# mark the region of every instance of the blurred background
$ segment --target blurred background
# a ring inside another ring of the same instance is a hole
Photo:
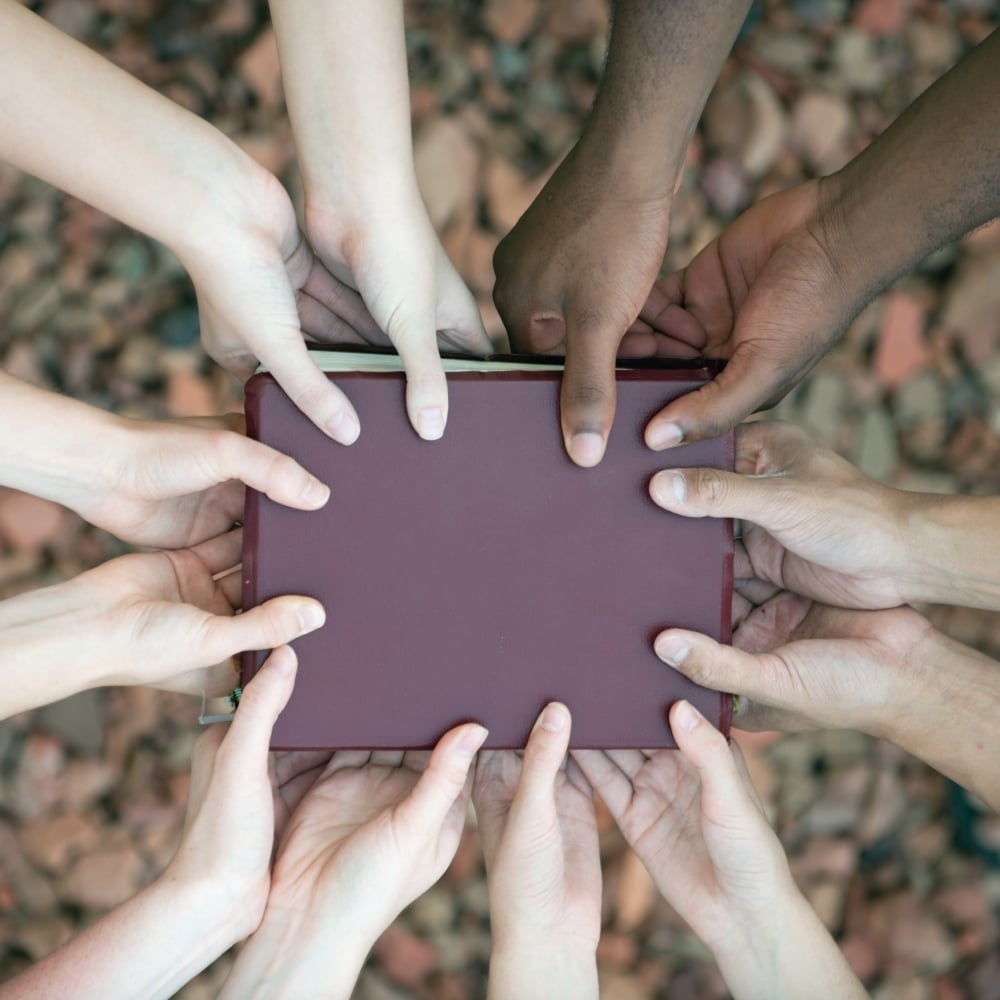
[[[1000,821],[944,779],[892,746],[852,732],[740,738],[757,786],[789,854],[794,874],[869,990],[884,1000],[1000,998]],[[1000,20],[1000,6],[987,0],[787,0],[756,4],[708,104],[674,205],[667,268],[681,267],[735,216],[758,198],[842,165]],[[132,689],[94,692],[0,723],[0,979],[14,975],[153,878],[172,855],[182,824],[198,705],[183,697]],[[493,328],[491,255],[577,136],[599,80],[610,22],[606,0],[489,0],[406,3],[417,166],[432,219]],[[238,410],[241,388],[202,355],[193,290],[177,261],[163,248],[44,185],[0,166],[0,366],[16,376],[124,414],[160,418]],[[866,309],[822,365],[776,409],[885,483],[925,491],[995,493],[1000,485],[1000,226],[994,224],[933,255]],[[214,123],[298,193],[293,150],[267,5],[249,0],[50,0],[30,7],[172,99]],[[484,997],[489,945],[486,892],[476,832],[471,824],[447,876],[389,929],[370,957],[355,995],[366,1000]],[[605,870],[604,931],[599,953],[603,997],[615,1000],[722,998],[728,993],[703,947],[659,898],[646,874],[602,813]],[[124,551],[122,545],[55,505],[0,490],[0,598],[61,580]],[[934,622],[956,638],[993,654],[1000,652],[1000,619],[984,612],[932,608]],[[180,994],[186,998],[214,997],[232,960],[226,955]]]

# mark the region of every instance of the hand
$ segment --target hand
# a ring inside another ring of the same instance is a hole
[[[375,344],[393,343],[401,357],[407,374],[406,406],[411,423],[421,437],[429,441],[442,437],[448,414],[447,387],[437,345],[462,353],[488,354],[507,345],[490,343],[474,299],[448,259],[432,227],[416,190],[395,207],[383,192],[379,205],[368,205],[355,215],[345,205],[330,210],[315,202],[307,206],[306,222],[309,239],[326,268],[366,304],[376,324],[358,330],[362,340]]]
[[[918,506],[920,496],[882,486],[795,427],[782,423],[756,422],[738,427],[735,474],[713,469],[681,469],[660,471],[651,479],[650,496],[664,509],[689,517],[730,517],[744,520],[743,550],[739,550],[734,572],[738,578],[755,578],[835,606],[854,608],[892,608],[907,602],[912,576],[919,566],[913,555],[915,536],[910,529],[911,514]]]
[[[91,523],[133,544],[161,548],[187,548],[228,531],[243,518],[245,484],[267,495],[272,501],[308,511],[322,507],[329,499],[330,489],[289,457],[243,435],[243,418],[236,415],[224,418],[207,418],[189,422],[117,421],[104,440],[102,465],[85,480],[75,484],[65,502]]]
[[[561,422],[567,452],[576,464],[589,467],[600,463],[615,414],[615,360],[621,341],[638,316],[661,266],[666,248],[672,192],[661,187],[631,192],[620,177],[611,175],[602,150],[593,152],[583,139],[565,159],[530,208],[496,250],[494,263],[497,279],[493,297],[517,351],[566,354],[566,367],[561,390]],[[656,354],[657,343],[630,337],[631,346],[643,354]]]
[[[280,983],[285,995],[348,996],[371,944],[400,911],[441,876],[458,847],[470,790],[469,771],[474,755],[487,735],[482,726],[467,724],[447,732],[433,752],[343,751],[336,752],[294,810],[279,844],[266,911],[260,927],[242,951],[222,996],[249,996],[260,982]],[[335,964],[329,963],[330,946],[337,948]]]
[[[377,326],[357,293],[336,279],[315,256],[299,230],[290,199],[278,181],[265,171],[257,171],[249,182],[224,236],[210,246],[180,253],[196,287],[204,348],[219,364],[246,379],[260,362],[266,365],[293,402],[323,431],[342,444],[351,444],[361,431],[357,415],[347,398],[309,358],[303,333],[320,342],[368,340],[379,335]]]
[[[236,530],[190,549],[122,556],[87,572],[61,586],[60,612],[49,619],[47,626],[73,636],[66,662],[100,672],[99,684],[138,684],[213,696],[229,693],[239,677],[231,658],[242,650],[273,649],[321,626],[326,616],[318,601],[307,597],[280,596],[235,616],[240,599],[241,573],[231,572],[240,560],[241,531]]]
[[[601,927],[601,872],[593,794],[577,763],[566,757],[571,722],[566,707],[555,702],[546,707],[534,727],[523,755],[512,751],[481,752],[477,763],[473,793],[488,875],[493,946],[490,977],[491,996],[551,996],[558,982],[558,994],[577,997],[598,996],[595,956]]]
[[[210,726],[199,738],[194,748],[187,817],[180,845],[163,878],[217,887],[225,898],[227,922],[232,923],[231,944],[251,934],[260,922],[269,893],[271,858],[276,822],[285,816],[283,794],[295,796],[303,778],[314,780],[313,761],[301,754],[285,763],[280,780],[273,780],[269,773],[269,743],[274,723],[289,699],[298,663],[291,647],[282,646],[275,649],[243,691],[231,724]]]
[[[766,822],[753,793],[737,747],[728,748],[725,739],[685,700],[671,706],[670,722],[680,750],[620,751],[576,750],[572,754],[665,897],[714,953],[734,997],[808,996],[818,980],[834,995],[848,997],[864,995],[824,928],[796,888],[779,841]]]
[[[698,683],[737,693],[741,699],[733,724],[748,730],[856,729],[887,737],[906,704],[921,699],[927,686],[934,632],[923,617],[910,608],[863,612],[833,609],[783,591],[750,612],[734,632],[732,648],[700,634],[674,628],[660,633],[655,642],[656,655]]]
[[[753,206],[696,256],[686,269],[659,281],[639,314],[641,320],[663,335],[698,343],[707,357],[728,359],[727,367],[707,385],[668,404],[647,426],[645,439],[650,448],[659,449],[724,433],[757,409],[774,404],[822,357],[866,300],[847,294],[838,281],[836,262],[827,248],[822,182],[810,181],[772,196]]]

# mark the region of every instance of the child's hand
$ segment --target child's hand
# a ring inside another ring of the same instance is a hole
[[[512,751],[481,752],[477,765],[473,793],[488,874],[492,939],[490,996],[523,998],[552,996],[597,997],[598,987],[595,955],[601,927],[601,870],[592,790],[576,762],[566,757],[571,721],[566,706],[555,702],[547,706],[535,725],[523,755]]]
[[[190,549],[122,556],[62,584],[34,591],[0,603],[0,643],[9,680],[0,703],[0,712],[5,716],[56,700],[86,688],[119,684],[148,685],[215,696],[225,694],[235,686],[238,677],[230,657],[244,650],[273,649],[323,625],[324,608],[311,597],[280,596],[239,615],[233,614],[240,601],[241,574],[234,570],[240,559],[240,531],[234,531]]]
[[[366,954],[375,940],[404,907],[433,884],[444,871],[458,846],[470,790],[469,771],[474,755],[487,735],[482,726],[467,724],[447,732],[432,753],[393,751],[341,751],[334,754],[293,812],[279,844],[266,911],[261,926],[244,947],[222,995],[246,997],[264,977],[281,996],[349,996]]]
[[[662,894],[714,953],[734,997],[811,996],[818,981],[829,996],[858,997],[864,994],[833,942],[795,886],[779,841],[765,820],[753,795],[739,752],[685,700],[673,705],[669,720],[680,751],[573,751],[573,756],[618,823],[627,841],[649,870]]]

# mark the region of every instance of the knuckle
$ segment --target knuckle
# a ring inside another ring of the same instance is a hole
[[[725,500],[729,493],[729,485],[726,479],[719,470],[711,469],[702,469],[690,474],[691,483],[697,496],[707,507],[714,508],[720,506]]]

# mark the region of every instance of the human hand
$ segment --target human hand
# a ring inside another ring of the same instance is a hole
[[[481,751],[477,762],[473,794],[488,876],[492,941],[490,993],[493,997],[569,995],[580,998],[598,995],[595,955],[601,927],[601,872],[593,794],[579,766],[566,755],[571,723],[566,707],[555,702],[547,706],[533,728],[523,755],[512,751]]]
[[[838,607],[880,609],[906,604],[918,587],[919,562],[914,558],[913,518],[923,496],[882,486],[790,424],[755,421],[738,427],[735,473],[712,469],[680,469],[660,471],[651,479],[650,492],[654,501],[666,510],[689,517],[731,517],[743,520],[743,549],[739,551],[734,573],[739,578],[753,578]]]
[[[306,511],[321,508],[329,499],[330,489],[290,458],[268,446],[244,437],[241,415],[185,421],[136,421],[116,418],[103,437],[101,464],[72,486],[61,500],[90,522],[133,544],[162,548],[186,548],[229,531],[243,516],[245,485],[262,492],[275,502]]]
[[[351,444],[361,431],[357,415],[348,399],[309,358],[304,335],[318,342],[355,342],[379,337],[378,327],[356,292],[334,277],[316,257],[300,231],[290,199],[278,181],[264,170],[254,170],[223,231],[213,243],[178,251],[193,280],[197,294],[203,343],[209,356],[244,379],[253,373],[258,362],[265,364],[292,401],[318,427],[341,444]]]
[[[634,190],[608,168],[605,150],[593,149],[585,137],[568,155],[508,236],[498,246],[493,260],[497,279],[493,297],[517,351],[566,354],[561,391],[561,424],[568,455],[579,465],[590,467],[600,463],[615,414],[615,362],[622,339],[638,317],[654,283],[666,250],[672,189],[659,184]],[[630,352],[651,356],[660,348],[655,337],[630,338]]]
[[[234,687],[238,676],[231,658],[242,650],[273,649],[321,626],[326,618],[321,604],[310,597],[280,596],[235,616],[240,599],[241,573],[231,571],[240,563],[241,531],[237,530],[187,549],[121,556],[49,590],[52,605],[46,625],[72,638],[64,664],[77,666],[81,675],[93,675],[92,685],[140,684],[212,696],[226,694]]]
[[[485,332],[477,305],[445,253],[415,189],[397,201],[381,192],[377,203],[351,208],[350,203],[331,206],[317,198],[306,204],[306,223],[309,239],[326,268],[367,305],[375,324],[358,330],[363,342],[394,345],[402,360],[407,376],[406,405],[411,424],[422,438],[433,441],[443,435],[448,412],[447,386],[437,346],[467,354],[486,354],[506,348],[504,343],[493,345]]]
[[[820,921],[796,888],[780,843],[762,815],[738,751],[685,700],[670,709],[670,722],[679,750],[576,750],[571,753],[667,900],[714,953],[729,989],[736,998],[810,995],[817,981],[838,998],[865,995]]]
[[[697,344],[704,355],[728,360],[725,369],[706,385],[671,402],[648,423],[645,434],[646,444],[657,450],[724,433],[754,411],[777,402],[817,362],[867,300],[843,287],[826,241],[827,223],[822,182],[810,181],[774,195],[754,205],[697,255],[687,268],[658,281],[638,317],[659,333]]]
[[[248,996],[264,981],[281,984],[282,995],[348,996],[371,944],[403,908],[440,878],[457,849],[470,790],[469,771],[474,756],[486,736],[485,728],[468,723],[447,732],[432,753],[408,751],[340,751],[334,754],[292,813],[278,847],[267,906],[261,926],[243,948],[222,996]],[[337,947],[337,962],[329,962],[330,946]]]

